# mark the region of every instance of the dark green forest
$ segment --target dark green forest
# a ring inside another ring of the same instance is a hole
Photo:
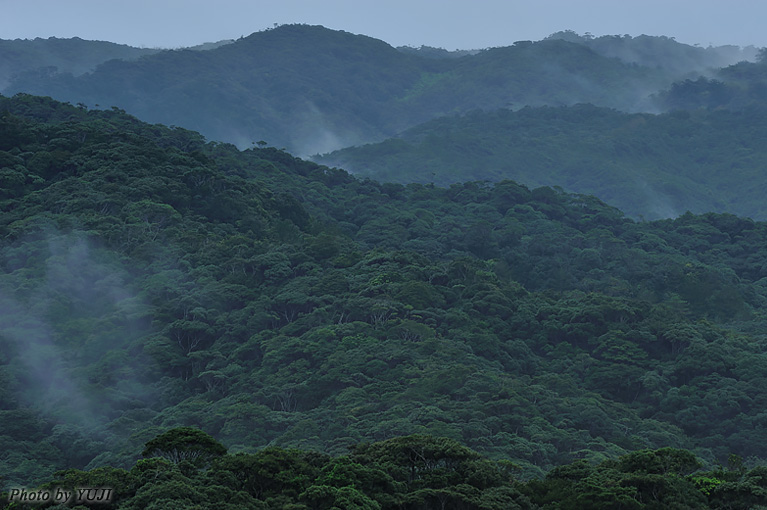
[[[71,469],[58,472],[54,480],[43,485],[31,496],[13,488],[8,495],[17,501],[6,508],[74,508],[169,509],[335,509],[379,510],[384,509],[447,509],[530,510],[541,508],[581,509],[590,508],[659,509],[762,508],[767,499],[764,494],[765,467],[746,469],[738,456],[731,456],[727,466],[700,472],[701,463],[688,451],[670,448],[638,451],[594,464],[581,460],[554,469],[541,480],[520,481],[514,476],[520,467],[508,461],[492,461],[451,439],[415,435],[356,445],[347,454],[336,457],[304,450],[269,447],[254,454],[228,454],[226,447],[204,432],[191,427],[177,427],[166,432],[148,442],[139,461],[129,470],[107,467],[84,471]],[[64,503],[56,505],[39,503],[44,497]],[[30,498],[38,498],[35,504],[19,503]],[[78,487],[105,487],[109,489],[78,489]]]
[[[382,183],[301,159],[264,143],[244,151],[185,129],[146,124],[118,108],[95,110],[24,94],[0,98],[0,442],[2,487],[113,487],[115,508],[408,508],[753,508],[764,503],[764,463],[767,453],[765,306],[767,302],[767,224],[727,213],[686,214],[658,221],[635,220],[594,197],[547,187],[530,188],[509,180],[449,185]]]

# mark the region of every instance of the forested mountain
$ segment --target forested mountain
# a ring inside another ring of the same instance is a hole
[[[673,84],[671,88],[658,94],[656,102],[661,108],[690,110],[697,109],[716,109],[745,110],[753,108],[763,108],[767,103],[767,60],[764,48],[759,54],[756,62],[743,62],[720,69],[710,77],[700,77],[696,79],[689,79]]]
[[[78,38],[61,38],[51,37],[47,39],[37,38],[32,40],[26,39],[4,40],[0,39],[0,91],[9,86],[12,82],[29,83],[50,79],[56,75],[77,76],[94,71],[98,65],[111,60],[121,60],[128,61],[165,51],[159,48],[139,48],[103,41],[91,41]],[[206,43],[184,49],[202,51],[216,48],[234,41],[228,40]]]
[[[63,483],[120,486],[125,508],[147,508],[148,501],[208,501],[225,486],[242,498],[240,508],[329,507],[358,489],[375,502],[358,508],[439,508],[447,501],[463,501],[467,508],[584,508],[583,501],[622,501],[629,508],[673,508],[665,498],[681,498],[691,508],[718,508],[716,501],[759,501],[760,465],[767,458],[764,312],[767,304],[767,224],[726,214],[685,215],[673,220],[637,223],[595,198],[544,187],[531,189],[507,180],[495,184],[403,185],[360,179],[268,147],[242,151],[183,129],[145,124],[119,110],[90,110],[27,95],[0,99],[0,381],[0,471],[4,488],[46,481],[58,468],[88,469],[60,474]],[[215,453],[208,466],[139,459],[168,452],[151,441],[174,427],[198,427],[228,447],[229,456],[204,439]],[[514,461],[517,480],[550,474],[540,482],[511,482],[503,460]],[[746,458],[726,472],[719,468],[732,453]],[[695,475],[699,463],[712,472]]]
[[[55,76],[48,80],[17,82],[6,90],[39,93],[70,101],[124,108],[143,119],[199,130],[211,139],[232,142],[245,147],[263,139],[277,145],[314,152],[378,138],[405,125],[392,127],[395,117],[382,115],[393,98],[401,96],[438,62],[406,55],[378,40],[317,27],[286,26],[257,33],[226,46],[203,53],[187,51],[166,52],[135,62],[109,62],[90,75],[78,78]]]
[[[13,80],[32,81],[60,73],[70,74],[76,76],[93,71],[98,65],[111,59],[134,60],[146,55],[157,53],[159,49],[143,49],[102,41],[87,41],[76,37],[69,39],[52,37],[47,39],[37,38],[33,40],[0,40],[0,91],[8,86]]]
[[[596,37],[589,35],[581,35],[569,30],[552,34],[546,39],[560,39],[585,45],[590,49],[603,56],[617,58],[625,62],[647,67],[660,67],[673,70],[704,75],[714,73],[720,69],[745,61],[756,61],[759,50],[752,46],[742,48],[738,46],[700,47],[680,43],[669,37],[640,35],[635,37],[628,35],[617,35]]]
[[[406,131],[399,136],[380,143],[345,149],[313,158],[318,162],[347,169],[362,177],[371,177],[386,181],[432,183],[444,186],[473,179],[495,181],[510,179],[531,186],[560,186],[567,191],[595,195],[636,218],[656,219],[677,216],[685,212],[728,212],[763,220],[767,218],[762,190],[767,188],[767,176],[762,170],[767,164],[767,149],[763,141],[767,135],[767,105],[732,111],[678,111],[665,114],[630,114],[590,105],[578,105],[571,107],[527,108],[519,111],[499,110],[437,119]]]
[[[440,116],[464,113],[474,109],[518,108],[528,105],[569,105],[586,102],[627,111],[645,111],[656,106],[648,101],[649,95],[670,87],[674,82],[698,76],[699,68],[715,67],[723,60],[720,53],[681,45],[667,38],[599,40],[602,44],[566,41],[558,37],[538,42],[518,42],[511,46],[467,53],[459,58],[434,58],[438,51],[395,49],[382,41],[316,26],[288,25],[254,34],[208,52],[175,51],[163,52],[134,61],[111,61],[80,77],[64,73],[38,72],[17,77],[3,92],[7,95],[22,92],[46,95],[75,104],[116,106],[144,120],[198,130],[210,139],[234,143],[243,148],[261,140],[305,156],[383,139],[415,125]],[[659,53],[657,62],[646,53],[633,61],[612,56],[651,46]],[[685,47],[695,55],[687,61],[679,57]]]

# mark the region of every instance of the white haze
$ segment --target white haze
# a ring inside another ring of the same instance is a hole
[[[5,245],[6,273],[0,275],[0,337],[11,349],[11,362],[24,373],[25,386],[17,397],[23,406],[35,409],[45,418],[54,423],[70,425],[86,437],[103,431],[109,420],[105,415],[111,403],[103,401],[104,395],[117,393],[134,401],[150,402],[154,399],[147,385],[134,378],[124,376],[133,368],[130,361],[123,362],[111,381],[94,393],[94,387],[83,372],[83,367],[101,362],[112,351],[125,348],[138,331],[131,331],[131,317],[143,314],[141,301],[129,286],[127,274],[116,264],[104,259],[103,252],[95,250],[83,234],[65,234],[50,231],[42,240],[39,236],[23,238],[11,247]],[[124,325],[119,335],[115,335],[114,319]],[[29,278],[43,271],[40,279]],[[79,347],[74,350],[71,341],[76,341]]]

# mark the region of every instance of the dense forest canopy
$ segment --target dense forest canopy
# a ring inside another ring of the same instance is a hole
[[[376,510],[639,509],[747,509],[767,506],[767,383],[767,211],[764,206],[765,50],[684,46],[668,37],[592,36],[567,31],[505,47],[450,52],[436,48],[395,48],[373,38],[313,26],[287,25],[239,39],[175,50],[146,50],[74,38],[0,41],[0,185],[0,489],[0,508],[41,508],[29,495],[68,498],[42,503],[43,508]]]
[[[232,484],[237,462],[261,464],[264,455],[282,456],[303,475],[286,500],[271,500],[281,489],[228,487],[248,493],[253,508],[276,508],[295,500],[310,508],[328,508],[354,490],[377,502],[368,508],[393,508],[383,494],[403,494],[410,508],[435,508],[454,497],[473,508],[533,508],[558,501],[632,501],[635,508],[668,508],[659,494],[677,494],[702,508],[731,497],[757,498],[761,465],[767,454],[764,420],[765,308],[767,301],[767,224],[727,214],[684,215],[664,221],[636,222],[595,198],[546,187],[531,189],[511,181],[450,185],[379,183],[300,159],[270,146],[241,151],[184,129],[145,124],[117,109],[91,110],[28,95],[0,99],[0,261],[0,344],[1,472],[5,488],[41,483],[107,484],[122,488],[123,508],[143,508],[170,487],[146,481],[163,479],[200,504],[216,492],[188,495],[189,488]],[[407,478],[391,449],[409,436],[437,442],[460,457],[437,467],[441,481]],[[214,454],[200,466],[138,456],[166,450],[151,441],[176,427],[195,427],[227,447],[228,454],[196,435]],[[353,466],[358,486],[322,479],[335,464]],[[593,482],[623,489],[614,494],[593,495]],[[724,468],[732,454],[744,459],[730,471]],[[500,461],[514,462],[512,480]],[[482,482],[467,473],[482,470]]]

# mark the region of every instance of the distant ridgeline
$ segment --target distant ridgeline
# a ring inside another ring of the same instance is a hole
[[[78,38],[61,38],[51,37],[47,39],[38,38],[32,39],[0,40],[0,91],[14,82],[33,82],[37,79],[46,79],[58,74],[77,76],[92,72],[101,64],[111,60],[131,61],[164,51],[160,49],[137,48],[103,41],[89,41]],[[234,42],[227,39],[216,43],[206,43],[185,50],[209,50]]]
[[[620,36],[616,35],[595,37],[588,34],[580,35],[570,30],[554,33],[545,39],[559,39],[584,45],[602,56],[619,59],[624,62],[631,63],[650,68],[655,67],[673,69],[680,73],[704,74],[712,71],[745,61],[754,61],[758,59],[761,50],[752,46],[744,47],[729,45],[716,47],[710,46],[706,48],[676,42],[673,37],[640,35],[634,38],[628,35]]]
[[[296,501],[321,508],[355,488],[384,508],[423,508],[465,497],[467,508],[532,507],[554,500],[612,497],[638,508],[653,508],[646,498],[679,496],[700,504],[756,496],[767,456],[765,309],[767,302],[767,224],[726,214],[683,215],[673,220],[637,223],[595,198],[546,187],[531,189],[511,181],[450,185],[380,183],[306,161],[269,147],[241,151],[231,144],[207,143],[198,132],[143,123],[118,109],[90,110],[28,95],[0,99],[0,475],[5,489],[43,483],[58,469],[81,469],[57,475],[60,485],[121,487],[134,506],[209,488],[198,502],[225,487],[250,494],[266,509]],[[178,426],[198,427],[228,447],[230,455],[211,468],[137,457],[152,439]],[[271,486],[247,485],[255,469],[261,484],[281,457],[281,470],[300,474]],[[383,500],[390,490],[362,480],[388,482],[410,500]],[[520,481],[547,475],[540,485],[511,483],[509,468]],[[279,500],[280,483],[290,484],[288,500]],[[411,454],[429,464],[426,468],[408,464]]]
[[[579,43],[602,55],[617,57],[626,62],[688,70],[693,75],[647,97],[655,114],[622,112],[607,108],[583,105],[474,112],[431,120],[379,143],[353,147],[314,157],[315,162],[342,167],[360,176],[404,183],[415,182],[448,185],[469,180],[514,180],[530,186],[560,186],[570,192],[593,194],[635,218],[656,219],[677,216],[685,212],[727,212],[762,220],[767,219],[767,212],[760,191],[764,186],[767,149],[762,142],[767,134],[767,62],[762,51],[732,47],[694,48],[660,37],[611,37],[589,38],[565,31],[549,37]],[[713,69],[741,59],[754,59],[719,69]],[[707,78],[695,74],[708,66]],[[604,107],[604,100],[591,102]]]
[[[150,55],[161,51],[156,49],[143,49],[101,41],[88,41],[78,38],[64,39],[52,37],[47,39],[37,38],[33,40],[0,40],[0,91],[15,81],[32,81],[54,76],[59,73],[77,76],[93,71],[98,65],[113,59],[134,60],[146,55]]]
[[[299,155],[314,155],[318,162],[382,181],[432,183],[443,186],[467,181],[511,179],[527,186],[560,186],[566,191],[594,195],[635,218],[660,219],[685,213],[726,212],[761,220],[767,217],[760,190],[764,188],[764,105],[767,98],[767,66],[756,48],[686,46],[667,37],[582,36],[566,30],[539,42],[521,41],[507,47],[450,52],[436,48],[394,48],[380,40],[316,26],[287,25],[239,39],[182,50],[144,50],[108,43],[68,39],[0,42],[0,89],[6,93],[29,92],[92,107],[124,109],[143,120],[194,129],[212,140],[231,142],[242,148],[261,146],[283,147]]]
[[[0,92],[9,95],[19,92],[45,95],[76,104],[116,106],[144,120],[195,129],[211,139],[233,143],[245,149],[260,139],[303,155],[323,153],[353,145],[378,141],[436,117],[466,113],[473,110],[587,103],[627,111],[657,111],[658,105],[650,96],[686,79],[693,79],[724,66],[756,57],[754,48],[700,48],[681,44],[668,37],[588,37],[565,31],[538,42],[518,42],[511,46],[453,53],[433,48],[396,48],[370,37],[305,25],[283,25],[204,52],[183,50],[159,52],[78,40],[0,41],[0,68]]]

